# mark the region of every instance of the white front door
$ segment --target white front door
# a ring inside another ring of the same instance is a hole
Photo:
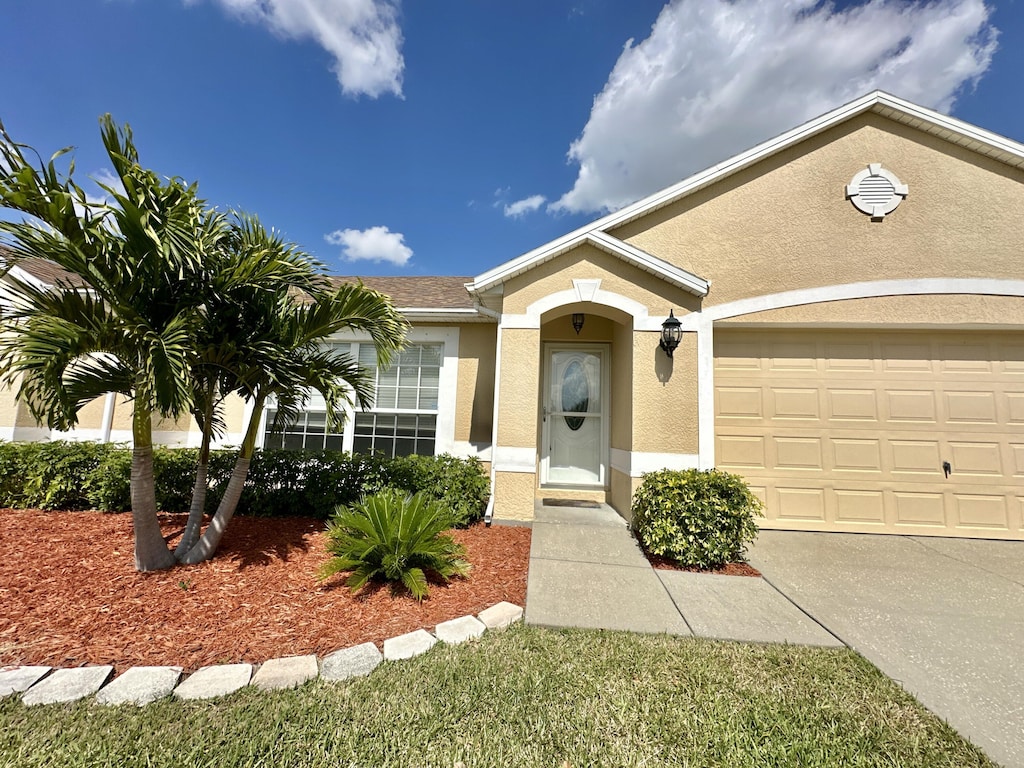
[[[605,486],[608,446],[606,374],[606,348],[596,345],[580,345],[569,347],[548,347],[543,409],[542,484],[581,486]]]

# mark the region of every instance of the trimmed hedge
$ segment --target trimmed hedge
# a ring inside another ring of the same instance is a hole
[[[272,450],[255,452],[237,513],[258,516],[304,515],[328,520],[339,505],[350,505],[366,495],[388,488],[398,488],[409,493],[422,492],[445,503],[457,525],[466,526],[483,518],[490,487],[479,461],[443,455],[435,457],[411,456],[389,459],[378,455]],[[130,510],[131,450],[123,445],[58,441],[41,443],[0,443],[0,506],[6,507],[121,512]],[[198,452],[192,448],[155,448],[154,469],[158,509],[170,512],[186,512],[189,507]],[[208,478],[207,512],[213,513],[221,498],[236,458],[235,451],[216,451],[211,454]]]
[[[717,568],[729,563],[743,560],[747,545],[755,540],[758,530],[755,518],[762,515],[762,505],[741,477],[717,469],[705,471],[692,470],[664,470],[644,474],[642,483],[634,496],[632,506],[632,526],[645,552],[676,561],[685,566],[700,568]]]

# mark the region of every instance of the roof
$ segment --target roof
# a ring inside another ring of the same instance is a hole
[[[472,277],[440,276],[400,276],[390,277],[368,276],[331,276],[334,283],[353,283],[361,281],[365,286],[388,296],[397,309],[403,310],[422,308],[459,310],[464,309],[475,310],[475,305],[464,284],[474,279]]]
[[[83,284],[80,278],[76,275],[47,260],[39,258],[13,259],[12,269],[20,270],[36,280],[46,285],[53,285],[59,282],[79,287]],[[5,265],[9,263],[8,259],[13,255],[9,249],[0,244],[0,259]]]
[[[585,241],[588,235],[603,234],[681,199],[811,137],[864,113],[872,112],[930,134],[1015,167],[1024,167],[1024,145],[1007,138],[880,91],[874,91],[692,176],[483,273],[466,287],[471,293],[478,294],[532,268]]]

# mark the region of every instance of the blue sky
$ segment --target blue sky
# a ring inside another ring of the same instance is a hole
[[[217,207],[251,210],[341,274],[476,274],[877,87],[1013,138],[1024,141],[1024,11],[1019,0],[963,0],[846,2],[729,0],[523,0],[518,3],[458,0],[0,0],[3,34],[0,69],[5,74],[0,116],[12,137],[45,153],[74,144],[78,174],[103,179],[109,172],[96,121],[106,111],[132,126],[143,163],[161,173],[199,181],[201,194]]]

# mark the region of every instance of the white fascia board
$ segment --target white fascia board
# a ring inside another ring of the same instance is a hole
[[[584,242],[588,233],[593,229],[595,225],[588,225],[500,265],[479,276],[471,283],[466,284],[467,289],[470,293],[475,295],[485,291],[507,280],[537,264],[542,263],[571,249]]]
[[[867,111],[874,110],[892,119],[906,118],[919,128],[936,134],[951,133],[966,141],[975,142],[994,151],[998,159],[1012,166],[1024,166],[1024,145],[1007,138],[877,90],[850,102],[720,163],[537,248],[480,275],[466,287],[472,293],[477,293],[577,245],[590,233],[602,233],[648,214],[802,141]]]
[[[400,307],[396,310],[407,319],[413,322],[458,323],[483,322],[495,322],[494,318],[488,316],[474,308],[452,308]]]
[[[10,268],[7,273],[16,279],[27,284],[39,289],[47,289],[51,287],[50,284],[46,283],[28,272],[15,263]]]
[[[677,267],[651,254],[603,232],[592,232],[587,234],[587,240],[594,245],[633,264],[639,268],[649,272],[699,297],[707,295],[709,288],[708,281],[688,271]]]

